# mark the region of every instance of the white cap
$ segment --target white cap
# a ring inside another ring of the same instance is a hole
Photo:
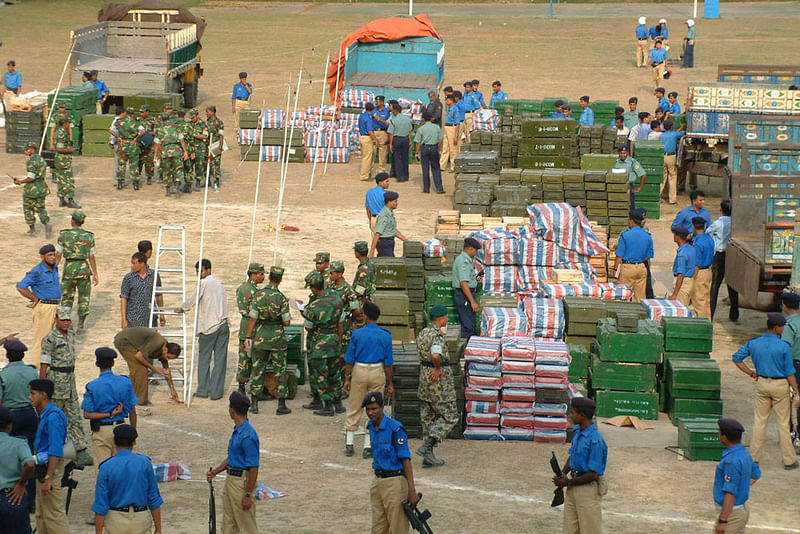
[[[659,20],[659,24],[666,24],[667,22],[667,20],[663,18]]]
[[[693,19],[687,19],[686,22],[687,26],[692,27],[696,24],[695,23]]]
[[[646,18],[644,17],[639,17],[638,19],[638,23],[643,25],[646,24]]]

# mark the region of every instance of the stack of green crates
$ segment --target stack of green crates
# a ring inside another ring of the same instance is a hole
[[[530,197],[530,188],[526,185],[522,185],[519,181],[521,174],[521,170],[516,168],[517,184],[504,184],[502,181],[504,174],[501,170],[501,184],[494,187],[494,199],[491,206],[490,213],[491,217],[503,217],[510,216],[525,217],[527,213],[526,209],[529,203]]]
[[[590,101],[590,106],[594,112],[594,124],[597,125],[611,126],[612,121],[615,117],[615,110],[619,105],[619,101],[603,100]]]
[[[109,144],[110,136],[109,129],[114,119],[114,115],[101,115],[91,114],[83,116],[83,134],[82,155],[86,156],[107,157],[114,157],[114,150]]]
[[[617,154],[604,154],[590,153],[588,154],[582,154],[580,168],[588,170],[609,170],[613,168],[618,156]]]
[[[462,147],[462,151],[468,151],[481,152],[492,151],[497,152],[500,156],[500,162],[501,166],[512,167],[516,165],[516,160],[518,148],[519,136],[510,132],[510,127],[508,134],[502,131],[496,132],[474,132],[471,136],[471,142]]]
[[[619,415],[632,415],[644,419],[658,419],[658,394],[656,390],[656,365],[661,362],[663,336],[657,322],[639,319],[637,314],[622,313],[617,315],[617,319],[601,319],[597,325],[597,338],[592,347],[591,386],[597,407],[597,415],[603,417],[613,417]],[[623,332],[623,319],[626,324]]]
[[[571,384],[581,384],[586,388],[589,381],[589,368],[591,360],[591,353],[589,347],[579,344],[573,344],[569,343],[568,347],[571,358],[568,377]]]
[[[520,181],[529,188],[529,204],[541,203],[544,201],[543,188],[543,180],[542,180],[544,171],[541,169],[523,169],[520,174]]]
[[[160,113],[168,103],[174,110],[183,109],[183,98],[181,94],[177,93],[171,93],[152,91],[154,92],[143,92],[128,96],[123,96],[123,103],[125,107],[132,107],[138,111],[142,105],[149,105],[152,114]]]
[[[542,192],[543,202],[565,202],[564,191],[564,169],[544,169],[542,172]]]
[[[436,237],[442,244],[445,248],[445,256],[441,266],[441,271],[449,280],[452,270],[452,266],[456,257],[463,251],[463,243],[464,239],[462,237],[449,235],[443,236],[441,235]]]
[[[43,106],[37,106],[31,111],[7,111],[5,115],[6,122],[5,126],[6,132],[6,153],[23,153],[28,143],[33,143],[38,147],[41,141],[44,127],[44,111]]]
[[[628,173],[623,173],[608,171],[606,177],[606,189],[608,200],[609,236],[618,236],[620,233],[628,228],[628,221],[630,210],[630,187],[628,181]]]
[[[421,242],[417,241],[407,241],[403,243],[403,256],[406,262],[407,284],[407,289],[409,301],[409,324],[418,332],[423,328],[424,320],[425,286],[423,252],[423,246]]]
[[[381,313],[378,323],[392,333],[393,340],[406,341],[412,341],[409,298],[407,286],[407,267],[405,258],[380,257],[373,260],[376,268],[376,280],[375,284],[376,290],[372,296],[372,301],[379,306]]]
[[[56,109],[53,113],[51,121],[47,129],[48,138],[45,145],[49,147],[49,137],[51,128],[55,123],[56,118],[58,114],[58,105],[63,102],[66,106],[67,112],[72,119],[72,132],[74,145],[77,150],[76,155],[80,153],[82,145],[82,138],[81,133],[83,126],[83,117],[87,115],[94,114],[96,110],[97,94],[97,90],[90,87],[77,86],[79,87],[65,87],[58,92],[58,96],[54,102],[53,100],[55,93],[48,95],[48,106]]]
[[[426,277],[425,284],[425,297],[426,295],[425,309],[427,310],[436,305],[440,304],[446,306],[448,310],[448,324],[459,324],[459,318],[455,307],[452,284],[452,278],[448,275],[435,275]]]
[[[604,226],[608,226],[608,194],[606,190],[606,178],[607,170],[584,170],[584,182],[586,198],[586,214],[589,219],[595,221],[599,224]]]
[[[289,154],[288,161],[302,163],[305,157],[303,135],[302,130],[295,128],[292,134],[291,129],[278,128],[280,129],[261,129],[260,145],[240,145],[240,160],[249,161],[258,161],[259,154],[261,147],[272,146],[282,147],[286,143],[289,147]]]
[[[702,460],[708,460],[719,461],[725,447],[719,439],[719,428],[716,418],[682,418],[678,426],[678,447],[682,449],[685,457],[691,461]]]
[[[497,152],[490,151],[486,152],[464,152],[455,158],[455,189],[453,197],[453,208],[461,213],[489,215],[491,206],[494,196],[494,187],[500,183],[499,173],[500,171],[499,156]]]
[[[664,156],[663,143],[657,139],[652,141],[634,141],[634,157],[640,164],[647,175],[646,182],[641,191],[635,195],[636,207],[646,209],[648,219],[660,219],[660,191],[664,168]]]
[[[563,304],[566,325],[567,343],[574,345],[580,345],[589,348],[596,339],[598,322],[607,317],[607,311],[603,300],[587,297],[564,297]]]
[[[580,155],[587,154],[616,154],[616,129],[607,124],[596,120],[594,126],[580,126],[578,133],[578,149],[577,156],[578,160],[573,165],[577,167],[580,166]]]
[[[575,207],[580,207],[585,211],[587,204],[587,200],[585,184],[585,171],[580,169],[575,168],[573,169],[564,169],[563,177],[564,201]],[[577,165],[572,166],[577,167]]]
[[[521,135],[517,160],[519,168],[528,169],[569,168],[572,163],[573,153],[577,147],[576,124],[574,120],[543,118],[535,118],[522,121]]]

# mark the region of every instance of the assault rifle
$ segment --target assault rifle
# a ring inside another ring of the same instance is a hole
[[[407,500],[402,504],[406,515],[409,520],[410,525],[413,530],[422,534],[434,534],[427,522],[432,516],[431,512],[427,509],[421,512],[419,510],[416,505],[413,505]],[[422,497],[421,493],[418,494],[420,501]]]
[[[559,506],[563,504],[565,500],[564,491],[564,487],[556,487],[554,490],[554,494],[553,499],[551,503],[551,507],[555,507]],[[554,452],[551,452],[550,465],[553,472],[559,478],[563,476],[563,473],[556,456]]]

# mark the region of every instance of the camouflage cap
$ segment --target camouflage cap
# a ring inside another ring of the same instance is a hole
[[[25,148],[26,150],[31,148],[35,149],[39,148],[37,144],[33,142],[30,142],[26,144]]]
[[[257,273],[264,274],[265,272],[265,267],[263,264],[259,263],[250,263],[248,267],[248,272],[251,273]]]
[[[127,106],[125,110],[127,114],[134,114],[136,111],[134,107],[130,106]]]
[[[280,276],[281,277],[284,275],[285,269],[281,267],[275,266],[271,266],[270,269],[270,275]]]
[[[170,115],[168,112],[164,111],[162,111],[160,115],[160,118],[163,120],[169,119]]]
[[[324,278],[322,274],[317,271],[311,271],[305,278],[305,287],[311,287],[312,284],[324,283]]]
[[[200,114],[199,113],[197,109],[193,109],[189,111],[189,117],[192,118],[196,117]]]
[[[207,112],[208,111],[211,111],[215,113],[216,113],[217,109],[215,105],[210,105],[206,107]]]
[[[357,241],[354,245],[353,250],[361,254],[367,254],[369,249],[369,244],[365,241]]]
[[[141,104],[139,111],[142,112],[146,112],[150,111],[150,106],[146,104],[142,105]]]
[[[56,312],[55,315],[57,319],[62,320],[71,320],[71,308],[64,307],[60,307]]]
[[[79,224],[83,224],[86,218],[86,214],[79,210],[77,210],[72,213],[71,219]]]
[[[345,272],[345,268],[344,263],[343,261],[332,261],[331,264],[330,268],[330,272],[343,273]]]
[[[67,103],[65,101],[61,101],[59,102],[58,103],[58,108],[65,108],[67,107]]]
[[[173,110],[174,108],[172,104],[168,102],[163,105],[162,110]]]
[[[316,264],[328,262],[330,261],[330,253],[328,252],[318,252],[315,256],[315,262]]]

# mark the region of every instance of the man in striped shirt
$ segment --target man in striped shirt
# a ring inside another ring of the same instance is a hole
[[[725,275],[726,250],[731,234],[731,203],[729,199],[724,199],[720,206],[722,215],[709,226],[706,232],[713,238],[715,247],[712,268],[711,309],[712,320],[715,312],[719,290]],[[727,285],[730,304],[729,320],[736,322],[739,316],[738,301],[738,292],[729,285]]]

